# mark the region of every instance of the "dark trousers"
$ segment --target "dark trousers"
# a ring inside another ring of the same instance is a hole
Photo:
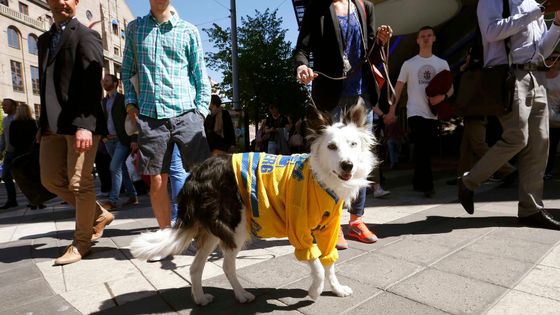
[[[560,141],[560,128],[550,128],[549,131],[549,151],[547,164],[545,174],[551,174],[554,168],[555,160],[556,158],[557,148]]]
[[[7,202],[12,203],[16,203],[16,188],[13,179],[11,171],[11,163],[15,156],[13,152],[6,152],[4,157],[3,164],[3,169],[2,180],[4,181],[7,194]]]
[[[428,192],[434,190],[431,160],[431,154],[433,146],[437,138],[437,128],[438,124],[437,120],[424,118],[419,116],[413,116],[408,118],[408,122],[410,130],[411,139],[414,144],[414,153],[413,151],[414,164],[413,187],[415,191]]]

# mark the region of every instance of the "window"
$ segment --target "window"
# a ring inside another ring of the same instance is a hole
[[[28,5],[21,2],[19,2],[19,12],[25,15],[29,15]]]
[[[114,20],[112,22],[112,30],[113,34],[118,36],[119,34],[119,26],[118,21]]]
[[[120,56],[120,53],[119,48],[115,47],[114,48],[114,55],[116,56]]]
[[[22,71],[21,62],[10,60],[11,65],[12,79],[13,90],[16,92],[24,92],[24,87]]]
[[[39,95],[40,93],[39,73],[39,71],[38,67],[32,66],[30,66],[31,79],[32,83],[32,90],[34,95]]]
[[[15,27],[11,26],[9,26],[7,31],[8,33],[8,40],[9,46],[16,49],[20,49],[20,36],[19,32]]]
[[[86,16],[89,21],[91,21],[93,19],[93,15],[91,11],[89,10],[86,11]]]
[[[34,109],[35,119],[38,120],[39,120],[40,116],[40,108],[41,108],[40,104],[34,104]]]
[[[37,44],[38,38],[33,34],[29,34],[28,37],[28,51],[29,53],[34,55],[38,55],[38,51]]]
[[[8,0],[0,0],[0,4],[1,4],[8,7],[9,5]]]

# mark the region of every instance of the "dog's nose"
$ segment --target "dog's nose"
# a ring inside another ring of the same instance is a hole
[[[343,161],[339,163],[342,170],[346,172],[350,172],[353,168],[353,163],[349,161]]]

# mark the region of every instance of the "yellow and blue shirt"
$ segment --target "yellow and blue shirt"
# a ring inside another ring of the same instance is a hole
[[[287,236],[290,242],[295,248],[295,255],[298,260],[311,260],[319,258],[323,265],[330,265],[338,259],[336,244],[340,223],[343,201],[338,199],[334,193],[324,188],[315,180],[310,167],[308,154],[300,154],[288,156],[266,154],[257,152],[233,154],[232,162],[237,184],[244,203],[247,209],[247,219],[251,228],[252,234],[260,238],[283,237]]]

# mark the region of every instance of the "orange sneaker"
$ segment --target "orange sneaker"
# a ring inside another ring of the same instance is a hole
[[[360,217],[353,221],[350,221],[349,226],[349,237],[357,240],[364,243],[375,243],[378,239],[377,237],[372,231],[371,232],[363,221],[361,217]]]
[[[336,244],[336,248],[339,250],[344,250],[349,248],[348,244],[345,238],[343,233],[342,228],[340,228],[338,234],[338,239]]]

